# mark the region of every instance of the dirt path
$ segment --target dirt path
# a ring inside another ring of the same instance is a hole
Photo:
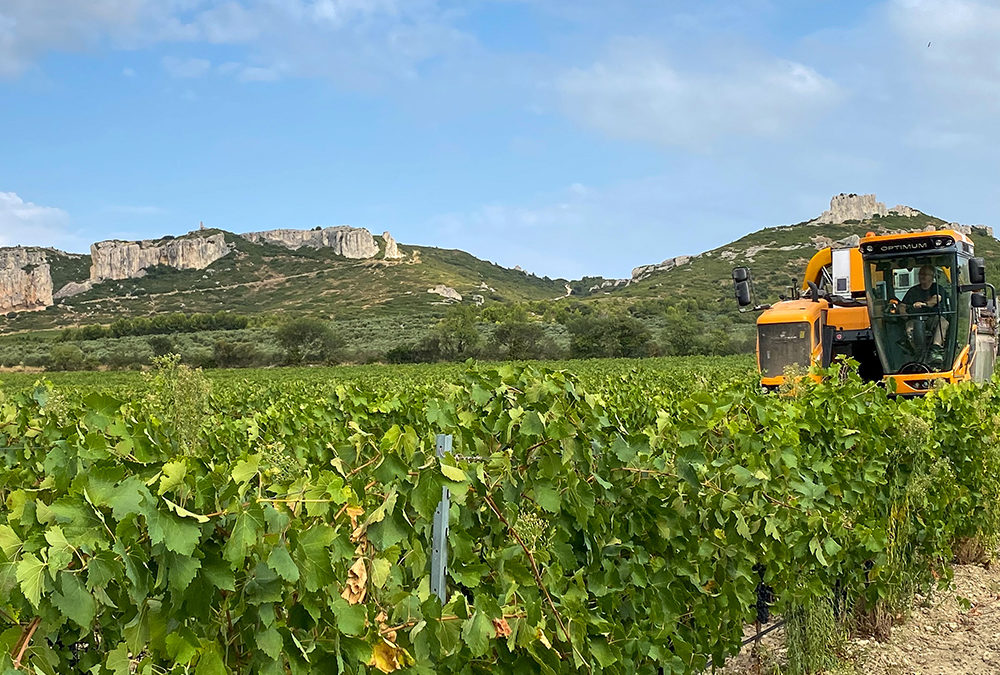
[[[906,622],[894,627],[889,641],[881,643],[872,640],[851,639],[846,646],[848,661],[837,673],[861,673],[865,675],[1000,675],[1000,564],[989,569],[974,565],[955,566],[954,582],[949,590],[936,592],[932,598],[916,598],[915,607]],[[775,672],[775,666],[784,660],[784,633],[780,629],[762,639],[763,667],[759,670],[748,646],[721,671],[725,675],[739,675]]]

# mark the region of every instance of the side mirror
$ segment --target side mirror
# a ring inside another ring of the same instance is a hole
[[[740,281],[735,281],[735,293],[737,302],[740,308],[749,306],[752,304],[750,284],[748,280],[745,279]]]
[[[986,295],[983,293],[973,293],[971,296],[971,304],[973,308],[984,308],[987,306],[988,302]]]
[[[970,284],[986,284],[985,262],[983,257],[975,257],[970,259],[968,264]]]
[[[732,269],[732,278],[734,282],[739,282],[748,281],[750,278],[750,272],[749,268],[745,267],[737,267]]]

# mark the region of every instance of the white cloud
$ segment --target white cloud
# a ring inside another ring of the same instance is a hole
[[[49,50],[72,50],[89,47],[133,24],[149,0],[89,0],[82,2],[59,0],[5,0],[0,6],[0,77],[17,75],[30,66],[34,60]]]
[[[209,60],[198,58],[180,58],[169,56],[162,58],[162,64],[164,69],[171,77],[178,78],[198,78],[207,74],[211,69],[212,65]]]
[[[472,39],[453,26],[453,12],[438,6],[438,0],[88,0],[82,3],[65,0],[4,0],[0,5],[0,77],[18,75],[50,50],[73,51],[107,43],[115,47],[131,49],[203,43],[236,47],[240,68],[231,72],[243,81],[273,80],[283,76],[326,77],[350,84],[364,86],[413,77],[421,65],[433,57],[473,43]],[[205,59],[169,57],[162,62],[165,69],[173,77],[199,77],[210,71]]]
[[[50,246],[67,245],[76,241],[68,232],[69,216],[62,209],[38,205],[24,200],[15,192],[0,192],[0,246],[25,245]]]
[[[582,123],[617,138],[653,142],[666,146],[703,147],[730,136],[774,137],[786,134],[792,128],[821,114],[840,99],[840,90],[835,83],[802,63],[772,58],[745,58],[734,55],[730,63],[711,69],[681,68],[646,41],[619,42],[607,58],[588,67],[565,72],[556,84],[567,113]]]

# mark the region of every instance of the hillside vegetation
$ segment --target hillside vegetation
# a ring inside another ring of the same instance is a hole
[[[490,263],[458,250],[404,245],[405,258],[350,260],[321,247],[292,250],[278,245],[253,243],[232,233],[223,233],[234,251],[200,271],[153,267],[143,278],[104,281],[41,312],[11,313],[0,321],[0,366],[58,367],[51,354],[55,344],[69,341],[80,351],[69,360],[85,366],[138,367],[169,347],[194,365],[272,365],[286,362],[274,331],[294,317],[309,317],[326,322],[339,337],[340,349],[324,361],[415,360],[485,357],[641,356],[647,354],[721,354],[752,350],[754,313],[738,313],[733,297],[729,271],[738,264],[752,268],[760,302],[770,302],[798,287],[807,262],[819,248],[855,235],[946,227],[945,220],[923,214],[911,217],[893,215],[833,225],[800,224],[766,228],[630,283],[601,288],[601,277],[572,281],[544,278]],[[184,331],[170,343],[131,336],[80,332],[70,339],[66,327],[109,326],[116,322],[178,313],[210,315],[225,311],[247,318],[240,331]],[[591,321],[589,328],[622,335],[634,343],[637,328],[620,323],[637,320],[648,334],[640,348],[620,347],[612,336],[596,347],[574,342],[574,330],[584,330],[582,320]],[[54,255],[51,263],[54,286],[88,277],[89,256]],[[971,236],[989,271],[1000,270],[1000,243],[983,228],[974,228]],[[442,332],[454,325],[472,324],[459,348],[442,347]],[[446,286],[462,295],[461,303],[427,291]],[[615,316],[620,326],[600,328],[595,320]]]

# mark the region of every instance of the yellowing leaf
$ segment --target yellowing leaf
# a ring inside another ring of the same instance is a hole
[[[393,672],[405,666],[413,664],[413,660],[407,651],[397,646],[388,643],[382,640],[373,647],[372,656],[368,664],[385,673]]]

